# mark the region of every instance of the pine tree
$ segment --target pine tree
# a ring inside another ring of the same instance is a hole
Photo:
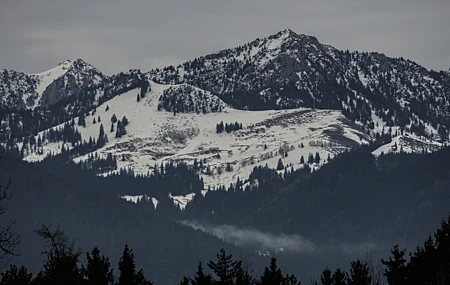
[[[129,122],[127,118],[125,117],[127,116],[123,116],[122,121],[122,126],[125,127],[127,126]]]
[[[328,268],[326,268],[322,273],[320,278],[321,282],[321,285],[331,285],[333,284],[332,275],[332,271]]]
[[[191,279],[191,284],[194,285],[206,285],[213,284],[213,279],[211,275],[209,274],[205,274],[203,269],[203,265],[200,261],[197,268],[197,272],[194,278],[195,279]]]
[[[115,128],[114,130],[114,123],[111,124],[110,132],[114,132]]]
[[[105,109],[106,113],[109,109],[109,106],[107,105]]]
[[[117,122],[117,118],[115,114],[113,114],[111,118],[111,122],[114,123],[116,123]]]
[[[140,102],[140,96],[141,95],[137,94],[137,102]]]
[[[120,259],[118,268],[120,273],[118,280],[117,285],[148,285],[152,283],[145,278],[142,269],[136,272],[136,267],[134,259],[135,257],[133,252],[129,248],[127,243],[124,248],[122,256]]]
[[[78,125],[81,126],[85,127],[86,125],[85,119],[85,115],[82,113],[81,113],[78,118]]]
[[[101,118],[99,114],[97,121],[98,122],[100,123],[101,122]]]
[[[284,169],[284,165],[281,158],[278,160],[277,169],[278,170],[283,170]]]
[[[93,121],[93,122],[91,123],[96,124],[96,120],[94,116]]]
[[[101,124],[99,130],[99,135],[97,141],[97,146],[100,147],[104,146],[106,144],[105,135],[103,124]]]
[[[348,279],[348,285],[364,285],[371,284],[372,278],[370,275],[368,265],[365,263],[363,263],[359,260],[351,261],[350,276]]]
[[[87,280],[86,284],[93,285],[110,285],[114,284],[114,277],[112,269],[108,258],[104,256],[100,256],[100,251],[96,246],[91,253],[87,252],[86,254],[87,260],[87,266],[82,268],[83,274]]]
[[[319,154],[317,151],[315,155],[314,162],[317,164],[319,164],[321,159]]]
[[[241,261],[232,261],[232,255],[226,255],[225,249],[221,249],[220,253],[217,256],[217,262],[209,261],[207,266],[216,274],[219,279],[215,284],[219,285],[223,285],[234,284],[234,278],[238,269],[241,265]]]
[[[10,268],[6,271],[1,273],[1,278],[0,285],[24,285],[31,284],[32,277],[32,273],[28,273],[27,269],[23,265],[19,268],[15,265],[10,264]]]
[[[337,268],[332,277],[332,284],[335,285],[347,285],[347,279],[345,273],[339,268]]]
[[[276,259],[272,258],[271,260],[270,267],[265,267],[265,269],[262,276],[260,281],[260,285],[282,284],[283,278],[282,271],[278,267],[276,263]]]
[[[302,155],[300,159],[300,164],[304,164],[305,162],[303,155]]]
[[[37,145],[38,147],[42,147],[42,140],[40,135],[38,136]]]
[[[398,285],[408,284],[406,277],[407,275],[407,262],[404,256],[407,249],[400,250],[398,245],[395,245],[391,251],[392,257],[387,260],[382,259],[382,263],[386,268],[384,274],[386,277],[389,284],[393,284]]]
[[[312,153],[309,153],[308,158],[308,164],[310,164],[314,163],[314,157]]]

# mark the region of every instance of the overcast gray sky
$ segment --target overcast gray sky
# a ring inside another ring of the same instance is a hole
[[[12,69],[29,73],[44,71],[67,59],[81,58],[108,74],[139,67],[143,71],[170,64],[175,64],[222,49],[243,44],[258,37],[264,37],[289,27],[297,33],[314,35],[322,42],[342,49],[384,52],[390,56],[409,58],[429,68],[449,70],[450,64],[450,0],[237,0],[0,0],[0,68]]]

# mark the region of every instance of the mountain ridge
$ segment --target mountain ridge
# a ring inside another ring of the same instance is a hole
[[[428,70],[412,61],[401,58],[391,58],[376,52],[352,52],[339,50],[331,46],[320,43],[317,37],[296,33],[288,28],[264,38],[259,38],[238,47],[225,49],[173,66],[142,72],[137,68],[109,76],[104,75],[97,69],[81,59],[64,61],[54,69],[66,64],[80,66],[71,74],[65,73],[47,84],[41,84],[44,72],[32,75],[3,70],[0,74],[0,108],[7,113],[17,113],[15,109],[29,110],[46,122],[30,126],[10,126],[8,114],[0,119],[8,125],[4,129],[29,129],[34,133],[61,123],[68,117],[73,117],[89,110],[116,96],[138,87],[144,95],[151,81],[159,84],[172,85],[187,84],[216,96],[233,108],[244,110],[274,110],[298,108],[311,108],[340,110],[348,119],[361,123],[368,132],[373,129],[378,117],[388,127],[396,126],[433,139],[448,140],[450,124],[450,72]],[[11,130],[9,138],[17,132]]]

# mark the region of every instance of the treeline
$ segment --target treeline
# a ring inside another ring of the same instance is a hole
[[[99,157],[96,151],[95,154],[89,154],[87,160],[81,160],[78,164],[81,168],[89,170],[97,174],[103,173],[115,170],[117,169],[117,160],[115,156],[114,156],[110,153],[107,154],[106,158]]]
[[[108,257],[100,254],[100,250],[96,247],[90,252],[85,252],[87,263],[80,266],[81,251],[75,249],[74,244],[58,226],[54,231],[50,226],[42,225],[35,233],[46,241],[47,250],[42,253],[47,256],[42,268],[34,279],[25,266],[19,267],[10,264],[9,269],[2,273],[0,284],[4,285],[18,284],[22,285],[33,284],[73,284],[118,285],[126,284],[145,285],[154,284],[146,278],[142,269],[138,271],[135,261],[134,253],[126,244],[124,248],[118,265],[119,275],[115,276]],[[306,284],[315,285],[379,285],[384,284],[393,285],[422,284],[433,285],[450,284],[450,254],[450,215],[447,221],[442,221],[441,227],[426,239],[423,246],[419,246],[414,253],[410,254],[409,261],[405,257],[405,249],[401,250],[398,245],[394,246],[388,259],[381,259],[382,266],[377,271],[370,258],[351,260],[349,272],[338,267],[333,271],[328,268],[324,269],[318,279],[313,278]],[[251,266],[240,260],[233,259],[232,254],[228,254],[222,248],[215,261],[210,260],[207,264],[208,269],[204,269],[202,261],[198,263],[197,271],[193,277],[184,277],[178,285],[303,285],[294,274],[286,274],[278,267],[276,257],[271,258],[270,266],[265,268],[261,276],[253,277]]]
[[[242,129],[242,123],[237,122],[233,123],[225,123],[225,126],[222,120],[221,122],[216,125],[216,133],[221,133],[224,131],[226,131],[228,133]]]

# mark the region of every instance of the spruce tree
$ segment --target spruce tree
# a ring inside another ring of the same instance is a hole
[[[283,278],[282,271],[278,267],[276,263],[276,259],[275,258],[271,258],[271,259],[270,267],[265,267],[265,269],[262,276],[261,275],[260,285],[282,284]]]
[[[322,273],[320,278],[321,284],[322,285],[331,285],[333,284],[332,275],[332,271],[328,268],[326,268]]]
[[[216,274],[219,279],[215,284],[220,285],[225,285],[234,284],[234,278],[236,275],[238,269],[241,265],[241,261],[232,261],[232,255],[227,255],[224,249],[221,249],[220,253],[217,256],[217,262],[209,261],[207,266]]]
[[[302,155],[300,159],[300,164],[304,164],[305,162],[303,155]]]
[[[148,285],[153,284],[144,277],[143,270],[136,271],[136,265],[134,260],[135,256],[131,249],[129,249],[127,243],[124,248],[122,256],[120,259],[118,268],[120,274],[118,280],[117,285]]]
[[[100,251],[96,246],[91,253],[87,252],[86,254],[87,260],[87,265],[82,270],[84,275],[87,280],[86,283],[90,285],[110,285],[114,284],[114,279],[113,270],[111,269],[111,265],[108,258],[104,256],[100,256]]]
[[[392,284],[399,285],[408,284],[406,277],[407,275],[407,262],[404,256],[407,249],[401,250],[399,249],[399,245],[395,245],[391,251],[392,257],[387,260],[382,259],[382,263],[386,268],[384,274],[387,278],[388,284]]]
[[[78,118],[78,125],[81,126],[85,127],[86,125],[85,119],[85,115],[82,113],[81,113]]]
[[[140,96],[141,95],[137,94],[137,102],[140,102]]]
[[[1,278],[0,285],[24,285],[31,284],[32,278],[32,274],[28,272],[26,267],[22,266],[19,268],[15,265],[10,265],[9,269],[4,272],[1,273]]]
[[[125,127],[127,126],[129,122],[127,118],[125,117],[127,116],[123,116],[122,121],[122,126]]]
[[[113,114],[111,118],[111,122],[114,123],[116,123],[117,122],[117,118],[115,114]]]
[[[308,158],[308,164],[310,164],[314,163],[314,157],[312,153],[309,153]]]
[[[213,279],[211,275],[209,274],[205,274],[205,273],[203,269],[203,265],[200,261],[197,267],[197,272],[194,278],[195,279],[191,279],[191,284],[194,285],[206,285],[213,284]]]
[[[332,277],[332,284],[335,285],[347,285],[347,280],[345,272],[340,269],[341,268],[337,268]]]
[[[317,164],[319,164],[321,159],[319,154],[317,151],[315,155],[314,162]]]
[[[350,275],[348,279],[348,285],[362,285],[371,284],[372,280],[372,277],[370,276],[369,269],[368,265],[366,263],[362,263],[360,260],[356,260],[351,262]]]
[[[284,169],[284,165],[281,158],[278,160],[277,169],[278,170],[283,170]]]

